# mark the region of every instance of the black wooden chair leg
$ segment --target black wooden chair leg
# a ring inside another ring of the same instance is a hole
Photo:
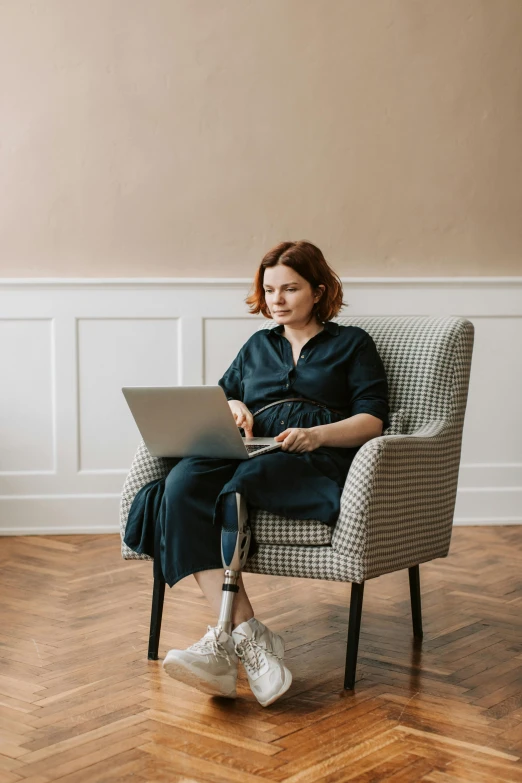
[[[423,637],[420,588],[419,564],[409,568],[409,579],[411,603],[412,616],[414,637],[420,639]]]
[[[165,582],[162,577],[154,575],[154,582],[149,639],[148,660],[157,660],[163,608],[165,591]]]
[[[344,688],[350,690],[354,689],[360,630],[364,587],[364,582],[360,584],[352,583],[350,606],[347,649],[345,673]]]

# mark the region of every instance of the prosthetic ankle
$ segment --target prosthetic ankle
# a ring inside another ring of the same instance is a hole
[[[239,589],[238,583],[241,571],[247,560],[251,535],[251,531],[248,525],[248,514],[246,501],[240,493],[231,492],[225,494],[222,499],[222,519],[221,552],[224,569],[224,578],[222,600],[218,624],[224,631],[230,635],[232,631],[233,604],[235,596]]]

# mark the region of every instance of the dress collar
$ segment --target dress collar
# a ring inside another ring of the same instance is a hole
[[[332,321],[324,322],[324,331],[325,331],[334,336],[338,335],[340,331],[340,327],[339,324]],[[275,326],[267,327],[266,329],[268,333],[274,333],[281,334],[283,330],[284,324],[279,323]],[[320,334],[321,332],[317,333]]]

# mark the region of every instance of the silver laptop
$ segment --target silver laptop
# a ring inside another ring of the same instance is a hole
[[[197,456],[238,459],[248,459],[282,447],[282,443],[270,437],[242,437],[223,390],[219,385],[202,385],[196,386],[162,387],[123,387],[122,391],[150,455],[160,457],[174,457]]]

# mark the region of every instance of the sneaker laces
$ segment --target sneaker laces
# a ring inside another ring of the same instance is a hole
[[[236,653],[241,660],[245,668],[249,668],[256,672],[262,667],[261,653],[269,653],[280,660],[283,660],[282,656],[277,655],[271,648],[266,648],[261,645],[254,639],[246,637],[235,644],[234,647]]]
[[[188,649],[205,654],[213,655],[217,657],[224,656],[229,664],[232,664],[228,651],[218,639],[219,634],[222,630],[220,626],[213,627],[209,625],[207,627],[207,632],[204,637],[189,647]],[[209,636],[211,632],[214,636]]]

